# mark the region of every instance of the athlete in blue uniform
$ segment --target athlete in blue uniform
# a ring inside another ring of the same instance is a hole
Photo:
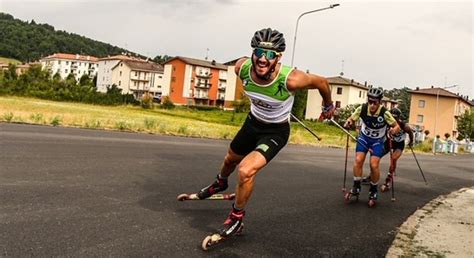
[[[270,162],[287,143],[290,133],[289,118],[294,99],[294,91],[304,89],[318,89],[323,99],[324,107],[322,114],[322,118],[331,118],[334,111],[330,88],[328,82],[325,78],[311,74],[283,65],[279,62],[286,47],[285,40],[281,32],[268,28],[256,31],[250,43],[253,50],[251,58],[244,58],[237,61],[235,71],[243,83],[245,93],[249,98],[251,103],[250,112],[242,127],[231,143],[216,181],[199,192],[198,196],[202,199],[224,190],[228,187],[227,178],[238,165],[238,183],[236,187],[236,201],[233,205],[229,215],[220,231],[221,235],[225,237],[240,231],[245,213],[244,209],[252,193],[257,173]]]
[[[385,154],[384,144],[388,127],[390,135],[395,135],[400,129],[397,123],[389,111],[385,107],[380,104],[383,96],[383,89],[379,88],[370,88],[368,92],[368,102],[358,107],[351,116],[347,120],[344,126],[349,129],[359,118],[362,122],[356,147],[356,155],[353,168],[354,182],[350,194],[356,196],[360,194],[361,186],[362,169],[368,150],[371,154],[370,161],[370,178],[371,178],[369,194],[369,204],[377,199],[377,193],[378,183],[380,176],[380,170],[379,165],[381,157]]]

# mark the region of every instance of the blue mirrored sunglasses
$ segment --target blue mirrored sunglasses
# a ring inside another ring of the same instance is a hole
[[[266,58],[268,60],[274,60],[277,56],[281,55],[278,52],[271,50],[264,49],[260,48],[255,48],[254,50],[254,54],[255,54],[257,58],[261,58],[264,54]]]

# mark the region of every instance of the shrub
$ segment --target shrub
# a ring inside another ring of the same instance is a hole
[[[161,107],[165,109],[171,109],[175,108],[175,104],[174,104],[169,96],[166,96],[162,97],[162,102]]]

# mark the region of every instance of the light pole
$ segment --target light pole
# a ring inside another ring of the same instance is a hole
[[[437,120],[439,101],[439,93],[441,89],[446,89],[453,88],[459,86],[456,84],[454,85],[443,87],[442,88],[440,87],[438,88],[436,96],[436,102],[435,117],[433,133],[434,138],[433,141],[433,145],[432,150],[433,148],[433,154],[436,154],[436,148],[435,150],[436,144],[436,136]]]
[[[340,5],[341,4],[333,4],[328,7],[323,8],[309,11],[303,13],[297,18],[295,30],[293,46],[291,62],[291,67],[293,67],[294,56],[295,52],[296,43],[298,26],[300,20],[304,15],[316,12],[321,11],[328,9],[331,9]]]

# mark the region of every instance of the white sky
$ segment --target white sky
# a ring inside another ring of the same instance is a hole
[[[126,1],[104,0],[0,0],[0,12],[6,12],[23,21],[34,19],[38,23],[47,23],[58,29],[82,35],[152,57],[159,55],[183,56],[204,59],[209,47],[209,58],[222,63],[251,53],[250,40],[256,30],[267,27],[275,28],[284,33],[287,41],[287,48],[282,63],[290,65],[297,17],[304,12],[325,7],[338,2],[339,7],[305,15],[299,23],[294,65],[303,70],[309,69],[313,73],[327,77],[339,75],[344,62],[343,72],[345,77],[388,89],[406,87],[412,88],[419,87],[460,85],[448,90],[474,98],[473,71],[473,3],[469,1],[372,1],[342,0],[330,2],[323,1],[217,0],[149,0]]]

